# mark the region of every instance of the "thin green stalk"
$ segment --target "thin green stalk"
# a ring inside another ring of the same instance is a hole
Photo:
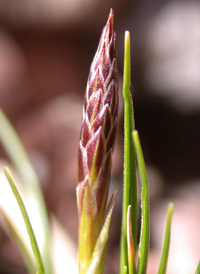
[[[161,258],[158,274],[165,274],[167,269],[168,256],[169,252],[170,241],[171,227],[172,218],[174,207],[174,206],[171,202],[168,207],[167,218],[166,224],[165,235],[163,246]]]
[[[28,216],[27,212],[21,197],[16,187],[10,171],[8,168],[5,168],[4,171],[10,186],[16,199],[23,217],[27,230],[29,237],[32,249],[35,257],[36,263],[36,267],[38,271],[39,274],[43,274],[45,273],[43,264],[42,260],[38,246],[33,230]]]
[[[114,207],[117,191],[115,191],[112,195],[110,199],[110,201],[105,213],[105,220],[104,220],[102,228],[100,232],[97,240],[95,246],[90,262],[89,267],[87,271],[87,274],[98,274],[103,272],[105,258],[107,247],[108,240],[109,236],[109,229],[112,215]]]
[[[138,133],[139,132],[135,131],[133,133],[133,138],[135,146],[138,163],[139,172],[140,178],[142,184],[141,197],[141,213],[142,217],[141,228],[140,236],[139,249],[138,274],[145,274],[146,272],[147,267],[148,255],[150,232],[150,226],[149,205],[149,194],[147,177],[146,172],[144,159],[141,147],[139,138]]]
[[[127,274],[127,267],[125,265],[123,272],[123,274]]]
[[[15,130],[1,109],[0,110],[0,126],[1,124],[0,133],[0,140],[7,154],[10,158],[18,173],[26,190],[26,194],[30,201],[34,203],[34,209],[38,211],[38,215],[40,216],[41,229],[41,233],[44,239],[44,244],[41,250],[42,255],[44,263],[45,269],[48,274],[52,274],[53,272],[51,257],[51,245],[50,226],[47,212],[45,203],[38,179],[31,164],[29,160],[26,152]]]
[[[128,268],[128,262],[127,239],[127,214],[128,206],[131,205],[132,207],[132,213],[131,215],[134,245],[135,252],[136,252],[137,240],[137,189],[136,176],[135,153],[134,146],[132,138],[132,132],[134,129],[134,121],[133,104],[131,94],[129,90],[131,84],[130,55],[130,34],[127,30],[125,33],[125,41],[124,64],[123,89],[124,105],[124,184],[123,195],[122,218],[121,240],[120,247],[120,264],[119,273],[123,274],[126,266],[127,268],[127,273],[129,273]]]

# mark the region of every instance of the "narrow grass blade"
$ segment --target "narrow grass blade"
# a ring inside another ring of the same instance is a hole
[[[127,219],[127,236],[128,254],[129,272],[131,274],[136,274],[136,269],[135,254],[133,238],[132,231],[131,214],[131,206],[128,206]]]
[[[137,190],[136,175],[135,154],[133,141],[132,136],[132,132],[134,129],[134,121],[133,104],[131,94],[129,90],[131,82],[130,61],[130,34],[127,30],[125,33],[125,42],[124,65],[123,89],[124,105],[124,184],[123,195],[122,218],[121,240],[120,247],[120,264],[119,273],[122,274],[124,273],[124,267],[128,267],[128,262],[127,239],[127,214],[128,206],[131,205],[132,209],[131,219],[132,224],[134,247],[136,253],[137,237]]]
[[[90,274],[101,274],[103,271],[105,258],[107,247],[108,238],[109,230],[112,214],[114,207],[117,191],[115,191],[112,195],[109,204],[105,213],[104,222],[101,230],[96,243],[95,246],[92,256],[88,271],[85,273]]]
[[[45,269],[48,274],[52,274],[53,272],[51,257],[51,243],[50,228],[48,216],[41,188],[40,187],[38,179],[29,160],[26,152],[18,136],[13,127],[1,109],[0,110],[0,126],[1,124],[0,133],[0,141],[5,150],[7,154],[10,158],[13,164],[21,179],[26,191],[26,194],[30,204],[30,208],[34,210],[35,216],[33,217],[37,218],[37,225],[32,224],[37,238],[38,234],[41,240],[42,239],[39,243],[44,263]],[[32,220],[32,213],[31,218]]]
[[[171,227],[172,217],[174,209],[174,206],[171,202],[168,207],[167,217],[165,233],[164,241],[163,246],[161,258],[158,274],[165,274],[167,269],[168,256],[169,252],[170,241]]]
[[[20,251],[25,264],[28,272],[30,274],[35,274],[36,272],[36,268],[34,260],[34,258],[32,258],[32,255],[27,247],[27,245],[24,241],[20,236],[15,226],[10,219],[5,213],[6,212],[1,212],[2,215],[5,223],[17,245]]]
[[[197,269],[195,273],[196,274],[200,274],[200,260],[199,263],[197,267]]]
[[[139,138],[138,133],[137,131],[133,131],[133,136],[136,152],[138,163],[139,172],[140,178],[142,184],[141,197],[141,213],[142,217],[141,224],[141,229],[139,247],[139,255],[138,270],[138,274],[144,274],[146,273],[148,257],[149,241],[150,235],[149,237],[150,231],[150,226],[149,205],[149,191],[147,177],[146,173],[145,164],[141,147]]]
[[[29,274],[35,274],[36,272],[35,261],[31,247],[27,231],[21,212],[16,199],[11,188],[3,171],[3,167],[7,163],[3,163],[0,167],[0,213],[2,216],[2,225],[5,225],[9,232],[12,237],[16,243],[20,251],[27,269]],[[19,188],[21,195],[25,195],[23,190],[22,187]],[[18,183],[17,186],[18,188]]]
[[[23,216],[24,221],[26,225],[27,231],[29,235],[31,246],[35,257],[36,263],[36,267],[39,274],[43,274],[45,273],[43,264],[42,260],[38,246],[33,230],[28,216],[27,212],[21,197],[15,185],[14,181],[8,168],[4,168],[6,169],[4,171],[11,188],[14,194],[20,208],[21,212]]]

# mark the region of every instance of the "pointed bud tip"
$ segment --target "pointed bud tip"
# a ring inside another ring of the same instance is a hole
[[[109,25],[111,30],[114,31],[114,12],[112,8],[110,10],[109,16],[107,22],[106,26],[107,25]]]
[[[114,12],[112,8],[111,7],[109,15],[108,20],[112,20],[113,22],[114,16]]]

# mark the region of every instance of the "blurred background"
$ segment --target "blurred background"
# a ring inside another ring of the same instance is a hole
[[[97,48],[101,31],[106,22],[111,6],[114,10],[117,39],[118,62],[120,77],[120,87],[119,92],[121,95],[123,63],[123,45],[124,31],[128,29],[131,33],[132,75],[132,88],[135,111],[136,127],[139,132],[146,162],[150,186],[151,224],[151,241],[148,274],[157,272],[164,229],[165,216],[168,202],[173,200],[175,207],[172,230],[172,238],[168,270],[169,274],[193,274],[200,258],[200,240],[199,236],[200,218],[200,45],[200,1],[191,1],[143,0],[139,1],[109,0],[0,0],[0,105],[15,127],[26,148],[40,180],[49,211],[55,215],[70,235],[71,239],[77,244],[77,215],[75,191],[76,183],[76,161],[82,113],[82,104],[90,65]],[[113,160],[111,190],[119,189],[110,231],[110,238],[105,269],[105,273],[115,274],[118,270],[119,242],[121,214],[123,143],[123,103],[121,99],[120,105],[118,135]],[[16,246],[0,227],[0,274],[27,273]],[[0,145],[0,159],[7,159],[4,151]]]

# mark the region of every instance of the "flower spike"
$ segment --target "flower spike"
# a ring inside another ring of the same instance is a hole
[[[83,114],[80,140],[78,154],[78,173],[77,200],[79,219],[79,273],[86,273],[89,261],[91,259],[95,244],[102,227],[103,223],[110,179],[111,161],[112,151],[113,153],[116,132],[118,108],[118,76],[116,56],[116,35],[114,29],[114,14],[111,9],[107,23],[103,29],[98,48],[91,66],[87,84],[83,110]]]

